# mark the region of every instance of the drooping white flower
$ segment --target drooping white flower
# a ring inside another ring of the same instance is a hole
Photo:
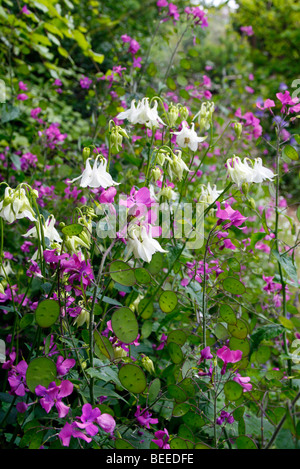
[[[228,177],[240,188],[244,182],[249,184],[254,183],[260,183],[267,179],[272,181],[275,175],[271,170],[263,166],[261,158],[257,158],[253,161],[246,157],[242,163],[241,159],[235,155],[226,162]]]
[[[35,214],[32,208],[29,200],[23,187],[19,187],[15,189],[13,189],[8,186],[5,190],[4,199],[0,203],[0,216],[6,221],[10,224],[17,219],[27,218],[32,221],[36,221]],[[35,190],[33,190],[34,196],[38,196],[38,192]]]
[[[44,237],[49,239],[50,244],[53,242],[61,243],[62,239],[59,234],[55,227],[56,220],[55,219],[53,215],[50,215],[47,219],[42,225]],[[38,235],[36,226],[35,226],[29,230],[26,234],[23,234],[23,237],[29,237],[38,238]],[[40,229],[40,224],[39,227]]]
[[[5,259],[0,267],[0,275],[1,277],[5,277],[10,275],[14,275],[15,273],[12,268],[9,260],[7,258],[6,261]]]
[[[112,178],[110,174],[106,171],[107,165],[107,161],[104,157],[100,158],[100,155],[97,155],[96,159],[95,159],[93,167],[91,167],[90,162],[91,158],[87,158],[85,168],[81,175],[69,182],[72,183],[80,179],[80,186],[83,187],[97,188],[102,187],[105,189],[115,185],[119,185],[119,183],[115,182]],[[99,165],[98,162],[99,158],[100,160]]]
[[[182,125],[182,130],[178,132],[174,132],[174,135],[177,135],[176,142],[181,148],[188,148],[194,152],[197,151],[199,143],[203,142],[207,137],[199,137],[194,129],[194,123],[192,123],[191,128],[188,128],[186,123],[183,120]]]
[[[150,262],[154,253],[158,251],[161,252],[166,252],[155,239],[152,238],[151,229],[151,225],[147,223],[143,223],[139,224],[135,223],[131,223],[128,228],[128,235],[127,242],[128,252],[127,257],[128,259],[132,252],[135,258],[139,258],[148,263]]]
[[[252,182],[253,170],[244,160],[244,164],[238,156],[234,155],[233,157],[227,160],[226,165],[227,169],[227,173],[232,182],[236,184],[239,189],[243,183],[247,183]]]
[[[256,183],[260,183],[267,179],[271,181],[272,181],[275,176],[275,175],[272,170],[263,166],[261,158],[256,158],[254,162],[253,173],[252,178],[252,182]]]
[[[152,108],[150,107],[149,102],[149,98],[146,97],[141,100],[135,106],[135,100],[131,100],[131,105],[129,109],[118,114],[116,119],[123,120],[127,119],[130,123],[135,124],[140,124],[145,125],[150,128],[157,127],[161,124],[165,125],[164,123],[158,114],[157,108],[159,103],[154,99],[154,104]]]

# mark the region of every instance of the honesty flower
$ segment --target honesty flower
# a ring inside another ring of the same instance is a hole
[[[145,125],[150,128],[154,127],[158,127],[160,124],[165,125],[161,118],[159,116],[157,110],[158,102],[154,99],[154,104],[151,109],[149,103],[149,98],[144,98],[138,102],[137,107],[135,104],[135,100],[131,100],[131,107],[127,110],[122,112],[117,115],[117,120],[122,120],[127,119],[130,123],[135,124],[140,124]]]
[[[231,351],[227,346],[223,346],[222,348],[217,351],[217,355],[224,363],[221,372],[222,376],[226,371],[226,367],[228,363],[235,363],[240,361],[242,357],[242,351],[238,350]]]
[[[134,415],[135,415],[136,418],[138,423],[148,429],[150,429],[150,424],[156,424],[158,423],[158,419],[152,418],[150,417],[153,415],[146,410],[142,410],[140,406],[138,404],[137,409],[137,410]]]
[[[10,224],[17,219],[27,218],[32,221],[36,221],[35,214],[32,208],[24,188],[19,188],[13,189],[8,186],[5,190],[4,199],[0,203],[0,217],[1,217]],[[37,197],[39,193],[35,190],[33,190],[33,195]]]
[[[150,262],[154,253],[158,251],[161,252],[166,252],[155,239],[152,238],[151,225],[145,222],[143,224],[131,223],[128,228],[128,239],[127,243],[128,249],[127,259],[132,252],[136,258],[139,258],[146,262]]]
[[[166,428],[163,431],[161,430],[155,432],[154,435],[157,438],[152,440],[150,440],[154,443],[160,448],[163,449],[170,449],[170,445],[168,444],[169,438],[169,434]]]
[[[204,141],[207,137],[198,137],[198,136],[194,129],[194,124],[193,122],[191,128],[188,128],[186,123],[183,120],[182,125],[182,130],[178,132],[174,132],[174,135],[176,135],[176,142],[180,147],[184,148],[188,148],[192,150],[193,152],[197,151],[198,147],[198,144]]]
[[[72,183],[80,179],[80,186],[83,187],[97,188],[102,187],[105,189],[111,186],[118,185],[120,183],[114,182],[110,174],[106,171],[107,165],[107,160],[103,157],[98,154],[94,162],[93,168],[91,168],[90,162],[91,158],[87,158],[85,168],[82,174],[78,177],[70,181]],[[100,160],[99,166],[98,163],[99,158]]]
[[[62,402],[62,398],[69,396],[73,391],[73,385],[70,381],[66,380],[61,382],[61,383],[58,387],[55,382],[51,382],[47,388],[39,384],[35,389],[36,396],[41,396],[40,404],[48,414],[54,405],[57,409],[59,418],[63,418],[67,415],[69,411],[69,407]]]

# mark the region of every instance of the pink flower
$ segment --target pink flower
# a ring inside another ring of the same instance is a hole
[[[63,446],[69,446],[71,437],[78,438],[82,439],[88,443],[89,443],[93,440],[89,437],[88,437],[76,427],[76,422],[71,423],[70,425],[67,421],[64,426],[58,435],[60,439]]]
[[[243,392],[251,391],[252,389],[252,385],[250,382],[251,377],[242,377],[238,372],[233,379],[233,380],[240,384],[243,388]]]
[[[17,95],[17,99],[21,101],[24,101],[28,99],[28,96],[24,93],[20,93],[22,94]]]
[[[286,106],[288,105],[292,106],[297,104],[299,102],[298,98],[296,98],[292,99],[288,90],[286,90],[285,93],[280,93],[282,92],[277,93],[276,96],[282,104],[281,113],[285,112]]]
[[[80,80],[80,86],[84,89],[89,89],[92,83],[92,80],[87,77],[83,76],[82,77]]]
[[[170,449],[170,445],[168,443],[169,439],[169,435],[167,430],[166,428],[162,431],[163,430],[156,431],[154,435],[157,438],[152,440],[150,440],[154,443],[160,448],[163,449]]]
[[[136,57],[138,58],[133,58],[133,68],[141,68],[142,64],[141,66],[142,57]]]
[[[240,30],[246,34],[244,35],[251,36],[255,33],[254,32],[252,26],[243,26],[239,28],[241,29]]]
[[[21,10],[22,13],[27,15],[31,13],[30,12],[27,7],[27,5],[24,5]]]
[[[169,3],[168,6],[168,16],[173,17],[174,22],[175,21],[178,21],[180,17],[177,6],[175,4],[171,3]]]
[[[211,355],[210,347],[208,346],[201,350],[200,355],[201,356],[199,362],[198,360],[198,364],[202,363],[204,360],[208,359],[212,359],[213,357],[212,353]]]
[[[140,45],[135,39],[131,39],[130,42],[128,52],[132,54],[133,55],[135,55],[138,51],[140,49]]]
[[[228,363],[235,363],[241,360],[242,356],[242,351],[238,350],[232,351],[226,346],[223,346],[222,348],[217,351],[217,355],[224,363],[221,372],[222,376],[226,371],[226,367]]]
[[[20,81],[18,85],[19,85],[19,89],[23,91],[27,91],[28,89],[27,85],[21,81]]]
[[[217,201],[216,204],[218,208],[216,212],[216,217],[219,218],[219,222],[227,220],[230,221],[230,225],[225,225],[228,226],[233,225],[238,227],[239,226],[244,223],[244,221],[248,218],[243,216],[242,216],[240,212],[236,210],[236,211],[232,209],[230,205],[228,203],[224,203],[225,208],[223,211],[220,207],[220,202]]]
[[[158,419],[151,418],[152,414],[150,413],[146,410],[142,410],[138,404],[137,408],[137,412],[136,410],[135,417],[137,418],[137,422],[142,426],[148,428],[146,429],[150,429],[150,424],[156,424],[158,423]]]
[[[75,366],[76,362],[74,359],[64,359],[64,357],[62,356],[58,356],[56,364],[58,376],[61,376],[59,377],[66,375],[70,370],[72,368]]]
[[[69,411],[69,407],[62,402],[62,398],[69,396],[73,391],[73,385],[69,380],[64,380],[58,387],[54,381],[49,384],[48,388],[41,385],[39,385],[35,388],[35,392],[37,396],[41,396],[40,403],[44,410],[49,413],[54,405],[58,412],[59,418],[63,418],[67,415]]]
[[[168,7],[166,6],[168,6],[168,2],[165,0],[158,0],[157,3],[156,2],[158,8]]]
[[[273,100],[269,99],[267,99],[264,103],[264,104],[265,105],[261,106],[258,101],[256,104],[256,105],[259,109],[263,110],[266,109],[270,109],[271,107],[275,107],[275,102]]]

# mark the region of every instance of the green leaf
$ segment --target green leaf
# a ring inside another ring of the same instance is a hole
[[[242,396],[243,392],[243,388],[240,384],[235,381],[227,381],[224,386],[224,393],[227,399],[231,401],[235,401],[239,399]]]
[[[97,346],[100,352],[107,358],[111,360],[115,359],[114,358],[114,351],[111,343],[108,338],[100,334],[99,331],[95,330],[94,333],[94,339]],[[97,351],[96,349],[95,352]]]
[[[290,145],[286,145],[283,149],[283,155],[290,159],[291,160],[296,161],[300,158],[299,157],[298,153],[294,147]]]
[[[277,251],[273,250],[272,253],[277,260],[278,261],[285,272],[295,285],[298,285],[298,279],[297,270],[292,258],[292,257],[287,254],[284,254],[280,255]]]
[[[147,382],[146,377],[143,371],[139,366],[131,364],[125,364],[120,368],[118,376],[120,381],[125,388],[126,389],[131,392],[137,394],[143,393],[147,386]]]
[[[109,267],[109,270],[111,278],[116,282],[117,282],[122,285],[127,286],[132,286],[136,284],[136,277],[134,273],[134,271],[126,262],[118,260],[116,260],[111,263]]]
[[[251,335],[251,350],[252,352],[258,349],[259,346],[262,341],[267,340],[273,339],[283,333],[284,329],[282,325],[276,324],[268,324],[263,326],[262,326],[254,332]]]
[[[155,401],[159,394],[161,389],[161,384],[159,378],[156,378],[150,383],[148,393],[148,399],[149,403],[151,403]]]
[[[257,449],[257,447],[253,439],[245,435],[241,435],[243,436],[239,436],[236,440],[236,444],[238,449],[248,449],[246,450],[253,449]]]
[[[220,311],[219,312],[220,316],[227,324],[231,325],[235,325],[237,321],[236,315],[235,314],[233,310],[230,306],[226,304],[222,304],[220,307]]]
[[[166,290],[160,295],[159,300],[159,305],[162,311],[166,313],[170,313],[171,312],[176,308],[178,301],[176,293],[170,290]]]
[[[182,362],[183,360],[183,353],[179,345],[178,345],[174,342],[170,342],[167,347],[171,359],[173,363],[178,364]]]
[[[31,392],[35,392],[36,386],[41,385],[47,388],[52,381],[55,381],[57,375],[57,371],[55,363],[51,359],[44,357],[39,357],[32,360],[29,364],[26,373],[26,381],[27,385]]]
[[[47,328],[52,326],[56,322],[58,318],[60,313],[60,309],[58,301],[51,299],[46,299],[39,303],[35,311],[35,319],[38,325],[43,328]]]
[[[177,90],[176,89],[176,84],[174,80],[170,77],[168,77],[166,81],[166,83],[168,87],[169,88],[173,91]]]
[[[130,308],[126,307],[122,307],[117,310],[112,314],[111,323],[112,328],[114,333],[119,340],[125,344],[129,344],[135,341],[138,335],[138,324],[134,312]]]
[[[242,295],[246,291],[245,287],[239,280],[234,277],[228,277],[224,279],[222,284],[224,289],[225,290],[230,293],[237,295]]]

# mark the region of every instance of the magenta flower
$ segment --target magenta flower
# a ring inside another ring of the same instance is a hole
[[[58,412],[59,418],[64,418],[68,414],[69,410],[69,406],[65,405],[62,401],[63,398],[69,396],[73,391],[73,385],[69,380],[64,380],[58,387],[54,381],[49,384],[48,389],[41,385],[38,385],[35,389],[36,395],[42,397],[40,400],[40,404],[48,414],[54,405]]]
[[[28,99],[28,96],[24,93],[19,94],[17,95],[17,99],[21,101],[24,101]]]
[[[158,423],[158,419],[151,418],[152,414],[150,413],[146,410],[142,410],[138,404],[136,413],[134,414],[137,419],[138,423],[142,426],[148,429],[150,429],[150,424],[156,424]]]
[[[223,221],[227,221],[226,220],[230,221],[230,224],[225,226],[228,226],[233,225],[237,227],[243,224],[247,217],[242,216],[240,212],[236,210],[236,211],[232,209],[230,205],[227,203],[224,204],[225,208],[223,211],[220,207],[220,202],[216,201],[216,204],[218,208],[216,212],[216,217],[220,219],[219,220],[218,224],[220,224],[222,220]]]
[[[67,374],[70,370],[72,368],[75,366],[76,362],[74,359],[64,359],[64,357],[62,356],[58,356],[56,364],[58,376],[62,377],[63,376]]]
[[[285,112],[286,108],[287,105],[292,106],[296,105],[299,101],[298,98],[296,98],[292,99],[288,90],[286,90],[285,93],[277,93],[276,96],[278,99],[282,104],[281,113]]]
[[[242,351],[238,350],[231,351],[227,346],[223,346],[222,348],[217,351],[217,355],[224,363],[221,372],[222,376],[226,371],[226,367],[228,363],[235,363],[240,361],[242,357]]]
[[[88,437],[76,427],[76,422],[71,423],[70,425],[67,421],[64,426],[58,435],[60,439],[63,446],[69,446],[71,437],[78,438],[82,439],[88,443],[89,443],[93,440],[89,437]]]
[[[198,364],[202,363],[204,360],[208,359],[212,359],[213,357],[212,353],[211,355],[210,347],[208,346],[201,350],[200,355],[200,361],[199,359]]]
[[[80,86],[84,89],[89,89],[92,83],[92,80],[87,77],[83,76],[82,77],[80,80]]]
[[[167,7],[168,5],[168,1],[166,0],[158,0],[156,4],[158,8],[160,8]]]
[[[243,392],[251,391],[252,389],[252,385],[250,382],[251,377],[242,377],[238,372],[233,379],[233,380],[240,384],[243,388]]]
[[[18,396],[24,396],[28,390],[27,386],[26,385],[26,373],[28,366],[28,364],[23,360],[16,365],[17,366],[12,366],[12,368],[8,373],[8,381],[11,387],[11,389],[10,393],[15,395]],[[14,357],[13,360],[14,362]]]
[[[19,85],[19,89],[23,91],[27,91],[28,89],[27,85],[23,82],[21,80],[18,85]]]
[[[239,28],[241,29],[240,30],[246,34],[244,35],[251,36],[255,33],[254,32],[252,26],[243,26]]]
[[[152,440],[150,440],[154,443],[161,449],[170,449],[170,445],[168,443],[169,439],[169,435],[167,430],[166,428],[162,431],[163,430],[156,431],[154,435],[157,438]]]
[[[225,421],[227,421],[226,423],[232,424],[234,421],[234,417],[226,411],[222,410],[220,414],[220,417],[217,418],[216,422],[218,425],[222,425]]]
[[[116,425],[116,423],[113,417],[109,414],[104,413],[97,417],[97,423],[105,432],[110,434],[111,436],[113,433],[114,429]]]
[[[27,15],[31,13],[30,12],[27,7],[27,5],[24,5],[21,10],[22,13]]]
[[[266,101],[265,101],[263,106],[262,107],[258,101],[256,104],[256,106],[260,109],[262,110],[269,109],[272,107],[275,107],[275,103],[274,101],[270,99],[266,99]]]
[[[142,59],[142,57],[139,57],[135,58],[134,56],[133,61],[133,68],[140,68],[142,67],[141,63]]]
[[[83,405],[82,409],[82,413],[81,417],[77,417],[80,419],[80,422],[75,422],[76,426],[81,429],[85,429],[86,433],[91,436],[93,436],[97,434],[98,430],[98,428],[94,423],[101,414],[101,413],[100,409],[96,407],[94,410],[91,405],[91,404],[88,403]]]
[[[129,47],[128,52],[132,54],[133,55],[135,55],[138,51],[140,49],[140,45],[135,39],[131,39],[129,45]]]

